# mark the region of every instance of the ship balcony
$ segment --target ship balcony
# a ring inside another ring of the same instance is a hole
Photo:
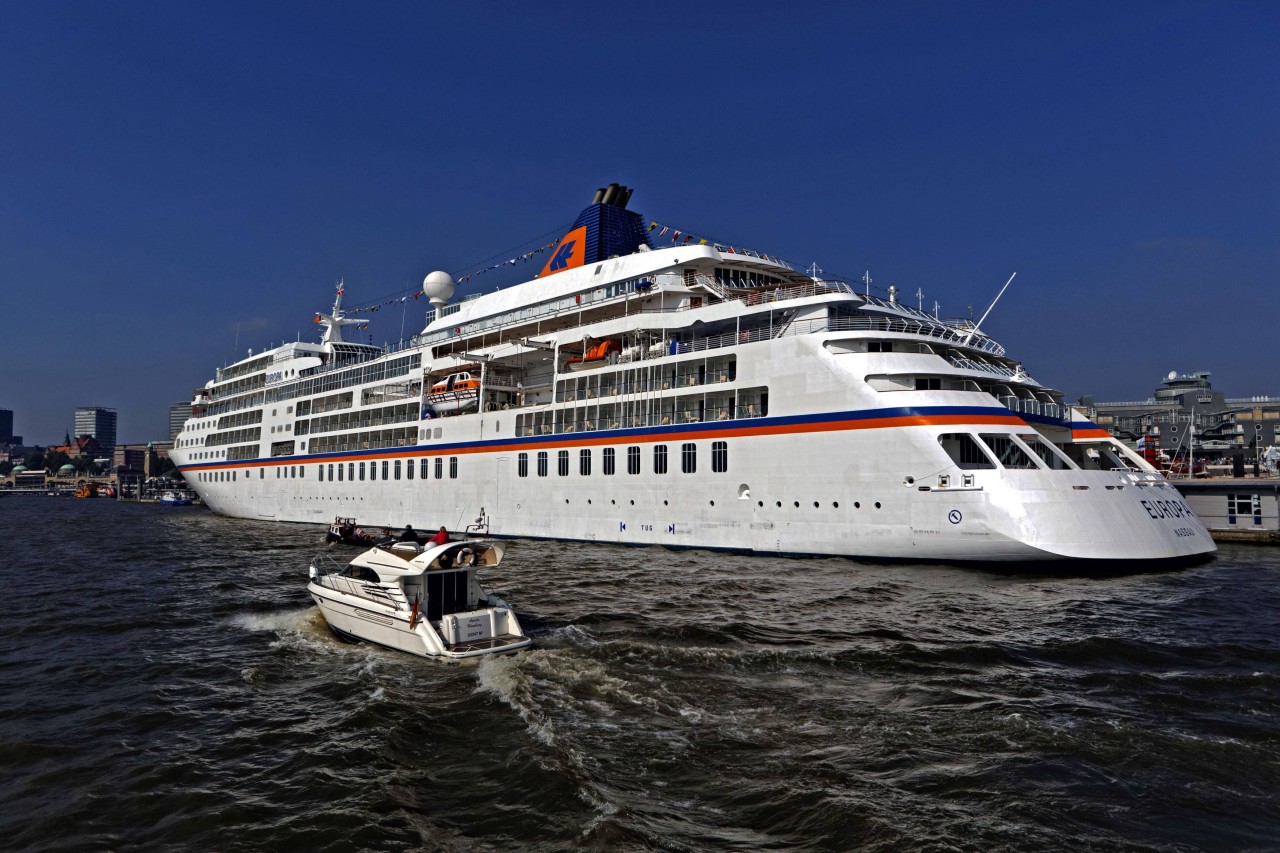
[[[1066,407],[1058,403],[1032,399],[1027,399],[1014,396],[998,396],[997,398],[1006,408],[1019,413],[1065,421],[1067,417]]]

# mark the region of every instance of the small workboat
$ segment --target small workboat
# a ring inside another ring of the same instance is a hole
[[[476,570],[500,564],[506,546],[491,539],[470,539],[425,547],[408,541],[368,549],[344,566],[327,554],[318,555],[311,563],[308,590],[331,629],[341,637],[371,642],[424,657],[455,660],[515,651],[530,646],[533,641],[524,635],[515,613],[505,601],[484,589],[476,578]]]
[[[190,495],[184,492],[171,490],[163,492],[158,500],[160,504],[168,506],[183,506],[192,504],[192,499]]]
[[[452,414],[477,407],[480,388],[480,382],[469,373],[464,371],[450,374],[443,380],[432,385],[426,399],[427,406],[437,415]]]
[[[355,518],[338,516],[333,521],[326,536],[326,542],[368,547],[378,544],[389,544],[396,539],[396,534],[386,527],[366,527],[358,525]]]

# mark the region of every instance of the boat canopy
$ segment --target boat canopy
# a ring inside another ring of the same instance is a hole
[[[387,547],[375,547],[357,557],[352,562],[375,570],[384,581],[390,581],[419,576],[428,571],[440,571],[472,566],[491,567],[500,563],[505,551],[505,544],[486,539],[482,540],[461,540],[429,547],[409,558],[409,548],[417,548],[413,543],[396,543]],[[467,562],[467,552],[476,556],[474,563]],[[398,552],[397,546],[409,546],[402,552]]]

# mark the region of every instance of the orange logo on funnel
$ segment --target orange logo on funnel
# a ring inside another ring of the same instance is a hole
[[[540,273],[539,278],[584,265],[587,236],[587,226],[581,226],[567,233],[557,244],[553,251],[552,256]]]

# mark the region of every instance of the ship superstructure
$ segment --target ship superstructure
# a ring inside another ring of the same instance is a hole
[[[208,506],[226,515],[328,524],[337,515],[390,526],[455,527],[484,507],[494,535],[789,553],[934,560],[1183,560],[1215,550],[1208,534],[1173,486],[1140,458],[1064,403],[1060,393],[1039,384],[971,321],[952,321],[794,269],[776,259],[712,245],[650,246],[642,218],[626,208],[631,191],[611,184],[581,214],[534,280],[456,303],[450,276],[432,272],[423,286],[435,309],[421,334],[386,349],[341,340],[341,299],[320,319],[322,342],[285,344],[224,368],[198,394],[171,456]]]

